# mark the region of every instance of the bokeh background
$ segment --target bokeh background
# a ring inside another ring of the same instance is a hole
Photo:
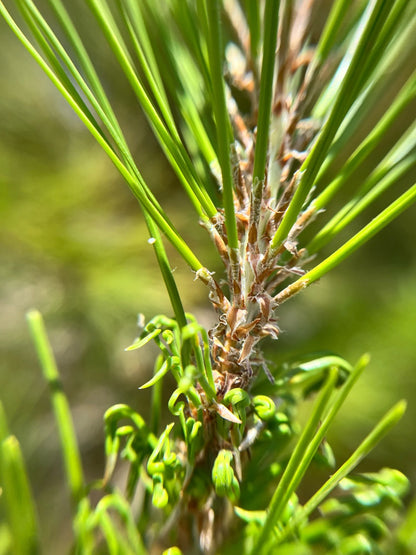
[[[47,393],[26,327],[25,312],[34,306],[43,313],[73,412],[87,479],[100,477],[103,470],[103,413],[113,403],[128,403],[146,415],[148,396],[137,389],[151,371],[154,352],[150,346],[138,352],[123,352],[135,337],[138,312],[148,317],[171,310],[146,234],[144,222],[138,206],[114,168],[45,77],[1,21],[0,28],[0,396],[5,406],[11,428],[21,442],[38,505],[45,550],[52,553],[68,547],[71,537],[68,498],[62,470],[58,440]],[[267,358],[280,362],[301,354],[330,349],[354,363],[363,352],[371,353],[372,362],[337,419],[328,439],[341,463],[380,416],[395,402],[404,397],[410,402],[405,418],[359,468],[371,471],[389,465],[401,469],[416,484],[416,293],[415,206],[319,283],[282,307],[279,321],[284,332],[277,343],[267,345]],[[100,72],[146,179],[168,209],[172,219],[208,267],[221,271],[211,248],[154,139],[124,79],[98,37],[90,36],[89,46],[98,61]],[[207,324],[213,319],[204,289],[174,253],[168,250],[186,308]],[[88,26],[81,14],[78,24]]]

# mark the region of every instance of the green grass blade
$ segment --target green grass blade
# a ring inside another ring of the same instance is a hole
[[[21,8],[26,16],[30,14],[29,25],[33,21],[31,28],[41,45],[58,77],[71,95],[74,101],[95,126],[105,141],[105,137],[97,125],[91,114],[77,93],[61,67],[57,57],[49,47],[41,32],[42,31],[47,39],[53,46],[60,58],[65,64],[74,79],[105,125],[118,148],[125,162],[131,169],[137,178],[141,181],[142,187],[150,200],[167,221],[167,218],[157,201],[147,187],[135,164],[114,113],[89,59],[85,60],[87,55],[81,50],[81,64],[88,75],[92,74],[92,79],[94,91],[98,97],[98,101],[86,83],[52,30],[31,1],[27,0],[24,4],[19,0]],[[78,40],[71,41],[72,46],[77,50],[81,49],[82,44],[78,36]],[[70,20],[63,19],[66,25],[70,25]],[[71,38],[70,31],[67,35]],[[109,142],[108,147],[112,148]]]
[[[315,185],[318,190],[322,190],[337,174],[342,168],[346,161],[378,123],[394,101],[398,93],[409,79],[414,70],[414,55],[413,38],[416,32],[416,15],[408,20],[407,25],[401,28],[395,39],[385,52],[367,88],[359,97],[343,122],[335,141],[332,145],[315,181]],[[336,84],[330,84],[329,88],[337,89]]]
[[[155,328],[157,329],[154,329],[149,333],[143,337],[140,337],[135,340],[132,344],[125,348],[125,351],[129,351],[136,350],[141,348],[150,342],[159,335],[162,331],[160,328]]]
[[[165,284],[174,313],[177,322],[180,330],[187,325],[187,320],[181,299],[167,255],[164,247],[162,238],[157,227],[149,216],[144,212],[145,217],[155,255]],[[184,348],[181,354],[184,366],[188,364],[189,353],[187,348]],[[159,387],[157,384],[156,386],[157,390]]]
[[[146,389],[152,386],[157,383],[169,372],[170,368],[170,366],[168,360],[165,360],[161,367],[158,370],[152,377],[152,378],[139,387],[140,390]]]
[[[18,5],[26,21],[57,77],[79,108],[90,120],[101,134],[103,139],[107,141],[109,147],[112,148],[112,146],[98,125],[93,116],[71,82],[67,74],[69,72],[110,133],[114,140],[115,144],[119,147],[120,151],[131,158],[120,129],[116,121],[116,127],[110,119],[105,111],[97,100],[59,40],[39,11],[31,0],[17,0]],[[110,106],[110,113],[115,117]]]
[[[201,82],[200,73],[193,60],[189,52],[179,40],[172,40],[172,37],[166,36],[165,40],[167,49],[171,56],[168,62],[172,69],[166,77],[168,83],[170,95],[176,99],[182,115],[189,131],[200,152],[204,157],[208,165],[218,160],[206,129],[201,117],[200,113],[203,113],[206,101],[206,90]],[[182,131],[185,133],[186,128]]]
[[[97,519],[97,527],[100,527],[109,553],[117,553],[121,552],[127,555],[133,555],[132,551],[129,548],[126,544],[125,540],[120,533],[120,530],[118,529],[114,519],[105,511],[100,511],[99,516]]]
[[[46,30],[45,36],[52,35],[50,28],[43,19],[34,4],[29,0],[16,0],[18,6],[28,26],[42,50],[48,62],[55,73],[87,117],[88,117],[92,125],[94,125],[99,133],[106,139],[105,135],[95,118],[67,75],[53,49],[44,35],[45,28]],[[55,36],[50,43],[56,48],[56,38]],[[60,43],[57,51],[59,52]]]
[[[319,41],[316,51],[314,62],[315,66],[320,66],[327,58],[333,46],[337,36],[337,33],[351,4],[350,0],[336,0],[333,4],[329,15]]]
[[[369,360],[369,355],[364,355],[359,361],[349,376],[346,382],[337,394],[329,406],[327,415],[323,417],[321,422],[314,436],[309,442],[303,452],[302,457],[295,468],[293,476],[288,488],[289,492],[295,492],[310,465],[314,456],[325,437],[328,430],[334,419],[351,390],[364,370],[368,366]]]
[[[109,132],[121,155],[126,165],[141,184],[143,191],[165,220],[169,220],[154,196],[145,183],[134,161],[117,119],[102,85],[80,37],[60,0],[49,0],[71,46],[78,57],[80,66],[87,77],[89,84],[85,81],[60,42],[32,3],[26,5],[30,7],[32,15],[43,29],[46,36],[53,45],[60,57],[88,100],[94,108]]]
[[[169,118],[170,124],[174,129],[173,133],[165,127],[156,110],[151,99],[147,94],[136,72],[128,50],[124,42],[120,31],[105,0],[89,0],[89,5],[97,20],[106,38],[129,82],[133,91],[145,113],[158,141],[178,176],[187,194],[200,216],[202,216],[201,206],[210,217],[216,214],[216,210],[204,189],[200,189],[195,179],[193,168],[176,130],[173,120]],[[165,113],[169,111],[165,106]]]
[[[212,390],[216,393],[216,388],[213,376],[210,348],[210,343],[208,333],[205,328],[201,327],[201,334],[203,342],[204,359],[205,365],[205,369],[207,377],[207,380]]]
[[[315,435],[318,424],[326,410],[336,384],[337,376],[336,368],[331,368],[326,383],[314,405],[313,410],[303,431],[293,451],[289,461],[274,493],[267,510],[267,516],[256,542],[252,552],[254,554],[258,554],[263,552],[267,546],[274,529],[278,524],[282,513],[287,503],[294,491],[293,486],[295,485],[293,479],[302,460],[309,444]]]
[[[138,4],[130,0],[125,0],[121,8],[125,18],[140,64],[147,79],[153,94],[170,132],[177,142],[181,145],[181,140],[178,133],[170,107],[151,44]],[[169,75],[175,74],[180,81],[179,88],[183,87],[188,89],[188,93],[178,94],[177,90],[178,86],[174,86],[171,97],[176,98],[185,121],[189,128],[190,135],[197,144],[209,164],[217,158],[210,142],[197,109],[192,100],[192,95],[189,89],[193,80],[200,80],[200,72],[192,78],[188,75],[182,75],[185,60],[178,56],[179,63],[175,63],[175,54],[172,55],[172,70]],[[180,45],[176,40],[172,40],[171,34],[166,34],[165,41],[169,42],[169,49],[179,49]],[[203,188],[200,192],[206,196],[206,192]],[[199,154],[197,149],[195,154]],[[186,134],[186,127],[184,133]]]
[[[58,429],[63,457],[66,475],[72,498],[74,504],[78,503],[84,495],[84,480],[80,455],[77,441],[72,419],[67,399],[63,391],[62,386],[51,346],[48,339],[42,316],[38,311],[34,310],[27,313],[27,320],[34,345],[36,349],[44,377],[50,387],[51,400]]]
[[[123,14],[133,42],[138,59],[163,117],[169,130],[176,142],[182,146],[181,140],[170,108],[165,90],[152,48],[150,40],[140,12],[139,5],[131,0],[125,0],[122,4],[121,9]],[[187,94],[179,95],[181,110],[190,129],[192,136],[196,140],[208,162],[211,163],[216,157],[202,123],[198,112]],[[178,63],[175,67],[175,73],[180,76],[182,67]],[[182,79],[184,87],[187,87],[188,79]],[[207,197],[207,192],[202,188],[200,193]],[[176,41],[171,41],[171,47],[177,46]],[[184,114],[184,104],[187,109]],[[170,36],[165,38],[170,41]],[[207,202],[211,204],[211,202],[208,198]],[[178,96],[174,93],[173,97]],[[191,114],[187,113],[192,110]]]
[[[387,18],[374,47],[371,51],[370,54],[366,60],[364,68],[363,67],[364,80],[366,80],[365,74],[370,75],[373,69],[383,58],[385,54],[386,48],[390,47],[390,42],[393,38],[398,26],[402,20],[403,15],[409,7],[409,3],[408,0],[395,0],[391,2],[391,11]],[[411,17],[409,12],[408,16]],[[407,21],[405,21],[405,22],[407,26]]]
[[[51,5],[64,32],[75,53],[86,76],[92,90],[103,110],[108,117],[119,134],[122,135],[118,122],[110,103],[99,78],[94,66],[77,30],[70,17],[61,0],[49,0],[49,4]]]
[[[288,536],[296,527],[300,523],[316,509],[339,483],[344,478],[367,456],[387,433],[402,417],[406,409],[406,402],[402,400],[392,407],[367,436],[351,456],[347,460],[325,483],[311,498],[290,522],[287,528],[281,533],[277,532],[281,539]]]
[[[347,181],[356,169],[366,161],[371,153],[376,149],[397,122],[400,115],[406,110],[412,111],[411,106],[416,107],[416,71],[409,80],[394,102],[376,126],[351,156],[343,168],[339,176],[329,185],[324,190],[313,202],[313,206],[318,210],[324,208]],[[409,117],[406,124],[410,126],[413,122]]]
[[[206,13],[204,7],[204,0],[198,0],[194,3],[186,2],[182,0],[173,0],[172,7],[173,16],[180,31],[187,50],[191,53],[196,63],[203,78],[203,88],[208,95],[212,94],[210,77],[207,59],[207,50],[204,38],[207,36],[207,26]],[[153,8],[157,6],[155,2],[150,2]]]
[[[96,512],[98,516],[108,513],[110,509],[114,510],[120,517],[125,525],[130,548],[132,553],[139,555],[146,555],[147,552],[145,548],[141,537],[137,529],[131,510],[131,508],[124,498],[117,492],[107,495],[100,500],[97,505]],[[126,553],[122,549],[120,553]]]
[[[156,436],[158,436],[160,432],[160,423],[163,411],[162,402],[163,381],[161,381],[156,383],[152,389],[151,404],[151,410],[149,426],[152,433]],[[153,373],[155,375],[160,369],[163,363],[163,356],[159,355],[155,362]]]
[[[68,55],[63,47],[44,20],[39,20],[42,25],[44,25],[47,35],[54,45],[62,60],[66,60],[66,65],[75,80],[101,118],[106,127],[109,131],[122,156],[125,163],[131,169],[134,174],[141,182],[144,190],[149,199],[161,213],[166,220],[167,218],[156,199],[145,183],[134,161],[117,119],[91,60],[75,27],[60,0],[49,0],[54,10],[70,44],[77,56],[81,67],[89,82],[89,87]]]
[[[5,521],[0,524],[0,555],[7,555],[12,552],[12,536],[9,528]]]
[[[161,119],[138,77],[133,65],[130,55],[107,5],[104,0],[88,0],[88,4],[96,18],[99,25],[128,80],[134,93],[143,109],[162,148],[181,181],[187,194],[192,202],[199,215],[203,215],[202,208],[208,217],[216,216],[217,210],[208,196],[195,180],[195,176],[191,164],[181,143],[174,139]]]
[[[2,492],[5,502],[11,535],[11,541],[13,548],[13,553],[25,555],[33,555],[41,553],[36,511],[22,454],[18,441],[14,436],[9,436],[0,442],[0,469]]]
[[[230,150],[230,122],[228,116],[223,75],[223,41],[220,17],[220,5],[219,0],[208,0],[206,3],[206,9],[208,16],[209,26],[208,45],[212,91],[213,110],[215,115],[217,134],[218,158],[220,164],[222,176],[223,194],[226,227],[227,231],[228,243],[230,249],[237,251],[239,245],[238,238],[234,204],[232,170],[231,171]]]
[[[396,32],[398,27],[403,20],[402,16],[409,5],[408,0],[396,0],[390,3],[391,11],[385,21],[382,29],[375,43],[372,47],[363,63],[361,78],[356,83],[358,91],[363,88],[368,81],[369,77],[373,72],[377,73],[379,64],[382,63],[386,56],[386,50],[388,51],[391,47],[390,43]],[[348,68],[350,55],[348,51],[344,60],[343,65]],[[367,16],[364,12],[363,20]],[[354,38],[352,38],[351,43],[354,43]],[[347,3],[351,8],[351,3]],[[319,53],[319,44],[318,51]]]
[[[196,364],[198,372],[198,380],[206,395],[210,402],[214,401],[216,397],[216,388],[214,383],[212,379],[212,372],[211,363],[206,369],[206,357],[204,357],[204,353],[200,345],[198,336],[196,332],[192,339],[193,347],[193,353],[195,357]],[[202,334],[203,332],[202,328],[201,330]]]
[[[151,34],[153,47],[160,67],[169,67],[170,71],[164,71],[163,76],[165,85],[172,103],[180,114],[179,122],[183,139],[194,165],[194,169],[215,206],[222,203],[219,193],[218,183],[210,169],[219,167],[216,153],[211,142],[215,136],[215,129],[212,111],[208,107],[210,96],[210,88],[201,77],[201,70],[192,52],[192,45],[188,45],[189,41],[184,33],[189,30],[184,28],[182,36],[182,25],[178,30],[175,24],[181,24],[176,8],[176,1],[167,14],[167,9],[152,15],[150,23],[154,25],[148,30]],[[180,1],[180,7],[187,13],[191,7],[185,2]],[[197,30],[199,21],[194,17]],[[176,21],[172,23],[172,14]],[[199,41],[203,43],[202,36]]]
[[[0,400],[0,503],[6,509],[8,520],[8,526],[5,521],[0,530],[0,553],[26,553],[30,554],[40,553],[40,542],[35,504],[33,499],[27,474],[23,458],[18,441],[14,436],[9,435],[8,425],[3,405]]]
[[[373,202],[390,187],[398,185],[402,180],[411,181],[410,185],[416,181],[416,150],[399,162],[391,166],[387,165],[374,172],[363,185],[355,196],[323,227],[306,247],[308,254],[313,254],[317,252],[330,241],[358,216]],[[369,191],[365,194],[365,190]]]
[[[147,224],[155,253],[161,272],[174,312],[176,320],[180,328],[184,327],[187,323],[183,306],[166,252],[163,245],[162,238],[156,226],[151,218],[145,213],[144,213]]]
[[[178,104],[180,107],[181,113],[187,126],[187,130],[195,143],[197,147],[195,155],[201,154],[209,166],[217,161],[217,157],[199,113],[188,89],[178,96]],[[184,128],[184,133],[187,131]],[[185,88],[187,85],[185,82]]]
[[[73,521],[73,528],[75,537],[74,548],[74,553],[78,554],[93,553],[96,544],[96,540],[94,536],[94,527],[91,523],[95,516],[93,512],[88,498],[84,497],[78,505],[78,509]]]
[[[397,542],[399,545],[399,549],[398,553],[413,553],[416,549],[416,501],[414,498],[407,510],[406,516],[403,523],[401,524],[397,533]]]
[[[275,299],[278,304],[282,303],[290,297],[319,279],[324,275],[335,267],[387,225],[414,202],[416,199],[416,184],[404,193],[361,230],[336,251],[322,262],[309,271],[303,276],[276,295]]]
[[[19,40],[53,83],[87,128],[109,157],[126,181],[134,195],[157,224],[181,255],[195,272],[203,267],[200,262],[166,218],[164,218],[156,207],[149,199],[146,193],[146,188],[144,182],[136,176],[132,175],[128,168],[122,163],[114,151],[107,142],[91,123],[73,98],[59,79],[36,50],[17,25],[6,9],[2,1],[0,0],[0,13]]]
[[[245,12],[246,17],[249,28],[250,34],[250,47],[251,59],[254,73],[257,74],[257,63],[260,44],[261,30],[260,10],[260,6],[259,2],[254,2],[251,0],[244,0]]]
[[[380,0],[376,0],[372,6],[372,10],[355,51],[338,93],[333,107],[310,153],[301,168],[302,176],[295,194],[271,242],[271,248],[272,252],[278,249],[287,237],[298,216],[309,193],[341,123],[355,100],[360,89],[360,83],[363,77],[363,67],[371,49],[380,33],[385,20],[392,7],[390,3]]]
[[[301,278],[311,283],[321,277],[331,269],[337,265],[348,256],[382,229],[408,207],[416,200],[416,185],[413,185],[410,189],[403,194],[387,208],[376,217],[366,226],[332,255]]]
[[[279,14],[280,0],[267,0],[265,5],[264,24],[263,56],[260,83],[258,113],[257,134],[254,159],[253,176],[254,197],[259,203],[262,195],[262,185],[264,182],[269,141],[269,134],[273,92],[273,86]]]
[[[149,36],[142,16],[140,4],[131,0],[118,1],[132,39],[136,54],[164,118],[172,135],[176,140],[180,140],[169,104],[159,69],[154,54]]]
[[[97,101],[57,38],[35,7],[29,0],[26,5],[30,7],[30,13],[51,42],[78,84],[100,116],[107,127],[120,150],[125,161],[132,169],[137,176],[141,177],[132,157],[113,111],[91,63],[83,47],[82,43],[77,35],[73,45],[82,56],[82,64],[88,74],[92,75],[93,84],[103,106]],[[156,255],[175,313],[182,326],[186,325],[186,320],[177,289],[160,238],[158,230],[151,219],[145,212],[146,221],[151,235],[155,240],[154,245]],[[66,13],[59,11],[64,23],[69,31],[71,23]],[[161,212],[161,209],[150,192],[146,190],[147,195]],[[57,58],[51,56],[55,71],[60,69]],[[71,85],[64,72],[62,72],[65,79],[64,85]],[[30,26],[35,33],[38,29],[35,25]],[[39,32],[38,37],[42,41],[42,36]],[[47,47],[46,40],[43,46]]]

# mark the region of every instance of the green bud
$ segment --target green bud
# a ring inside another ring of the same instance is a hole
[[[230,404],[234,406],[238,405],[243,408],[247,407],[250,403],[250,398],[248,394],[245,390],[239,388],[235,388],[228,391],[224,398],[224,404],[226,405]]]
[[[172,452],[168,454],[165,453],[163,457],[163,461],[166,467],[175,467],[178,461],[177,462],[177,457],[176,453]]]
[[[182,552],[178,547],[174,546],[163,551],[162,555],[182,555]]]
[[[169,345],[174,341],[174,335],[172,331],[170,330],[164,330],[162,333],[162,337],[165,342]]]
[[[294,493],[293,493],[288,502],[282,514],[282,515],[281,519],[282,523],[287,523],[294,515],[299,505],[299,503],[298,496]]]
[[[344,555],[370,555],[374,552],[372,544],[363,534],[357,534],[351,537],[348,537],[342,540],[337,547],[337,553],[341,553]]]
[[[315,462],[317,462],[321,467],[333,469],[336,465],[336,461],[335,456],[331,447],[325,439],[321,444],[319,448],[314,457]]]
[[[268,421],[272,419],[276,413],[276,406],[274,402],[270,397],[263,395],[258,395],[253,398],[253,405],[255,412],[260,419],[264,421]]]
[[[163,479],[161,475],[155,475],[153,478],[153,487],[152,504],[156,507],[161,509],[165,507],[168,503],[169,497],[167,492],[163,486]]]
[[[234,474],[234,471],[231,465],[233,455],[231,451],[223,449],[218,454],[214,463],[212,474],[212,478],[215,489],[218,496],[227,496],[233,503],[238,500],[240,492],[239,484],[237,479]]]

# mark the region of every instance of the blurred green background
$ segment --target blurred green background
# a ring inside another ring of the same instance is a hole
[[[1,68],[0,79],[0,396],[5,405],[11,429],[21,441],[38,505],[45,546],[50,553],[71,541],[69,503],[62,471],[58,441],[47,393],[25,323],[25,312],[34,306],[43,313],[73,412],[88,480],[98,478],[103,472],[102,413],[113,403],[128,403],[146,415],[147,394],[137,389],[151,370],[154,352],[150,346],[138,352],[123,352],[136,335],[137,313],[144,313],[147,317],[171,310],[147,237],[140,209],[112,165],[3,23],[0,27]],[[400,397],[410,402],[406,416],[360,468],[374,470],[386,465],[400,468],[416,485],[416,323],[416,264],[414,224],[416,212],[414,207],[324,280],[281,308],[280,324],[284,332],[277,343],[267,343],[267,358],[279,361],[319,350],[332,350],[354,363],[363,352],[371,352],[372,363],[340,414],[329,437],[340,463],[381,415]],[[104,46],[93,36],[89,47],[98,57],[101,74],[146,179],[168,210],[176,225],[209,268],[221,272],[213,251],[153,138],[125,81]],[[194,280],[192,273],[168,248],[186,310],[194,312],[206,326],[213,320],[204,288]]]

